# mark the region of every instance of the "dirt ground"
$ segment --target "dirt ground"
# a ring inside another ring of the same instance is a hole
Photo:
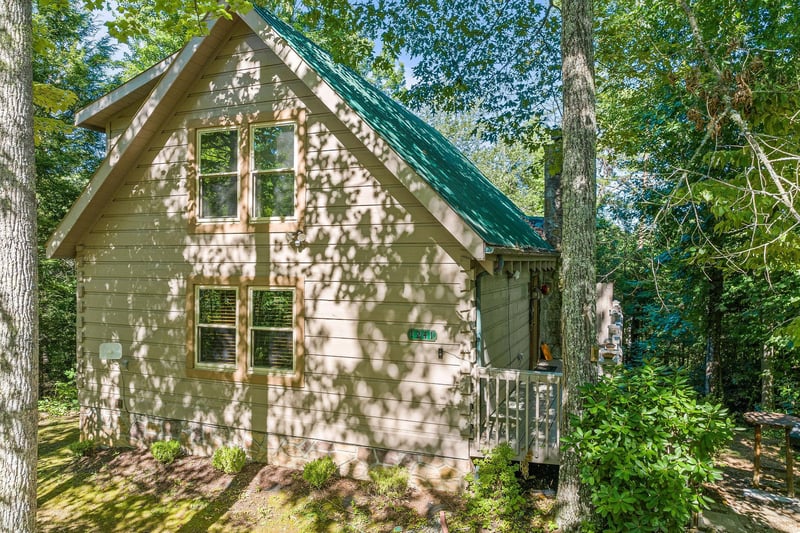
[[[719,464],[723,472],[723,478],[713,486],[708,488],[708,494],[716,501],[710,510],[703,513],[700,526],[704,529],[721,531],[762,532],[771,532],[776,531],[794,533],[800,532],[800,499],[796,498],[792,501],[774,502],[745,496],[753,490],[753,444],[754,433],[752,428],[744,428],[735,432],[734,439],[728,450],[721,455]],[[782,433],[766,433],[762,440],[761,481],[761,491],[787,499],[785,450]],[[795,481],[796,492],[800,495],[800,485]],[[799,454],[794,450],[796,459]],[[794,474],[797,478],[797,467]]]

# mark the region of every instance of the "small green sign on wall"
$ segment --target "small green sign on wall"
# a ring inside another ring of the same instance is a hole
[[[407,334],[409,340],[414,341],[434,341],[437,339],[437,335],[434,330],[422,329],[417,329],[413,328],[408,330]]]

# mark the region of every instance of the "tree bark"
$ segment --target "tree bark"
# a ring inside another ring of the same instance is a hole
[[[774,368],[775,352],[773,346],[764,345],[762,348],[761,371],[761,409],[765,411],[774,411],[775,407],[774,396]]]
[[[7,0],[0,12],[0,531],[35,532],[36,495],[38,363],[36,219],[31,58],[32,54],[31,4],[29,0]]]
[[[565,383],[562,401],[563,411],[562,430],[565,435],[572,432],[571,416],[581,416],[582,406],[579,389],[583,384],[595,381],[597,374],[590,361],[595,339],[595,288],[596,160],[596,129],[592,33],[593,9],[591,0],[564,0],[562,7],[562,31],[563,121],[562,125],[564,162],[562,176],[562,204],[563,216],[561,277],[563,284],[562,316],[563,330],[562,336]],[[590,497],[585,487],[580,483],[578,457],[573,449],[562,448],[558,492],[558,523],[563,531],[576,531],[591,516]]]
[[[706,331],[707,339],[704,368],[704,395],[710,395],[721,394],[720,354],[721,348],[722,316],[721,303],[724,287],[724,281],[722,271],[716,268],[712,268],[709,273],[709,284],[707,306],[707,318]]]

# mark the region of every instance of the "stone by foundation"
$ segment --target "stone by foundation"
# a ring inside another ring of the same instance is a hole
[[[307,463],[319,457],[330,456],[338,466],[340,475],[361,479],[368,479],[368,470],[373,467],[401,465],[408,469],[411,485],[450,492],[460,491],[464,486],[464,476],[473,468],[470,460],[418,453],[384,449],[298,437],[269,434],[242,429],[180,420],[168,419],[110,409],[82,407],[80,421],[82,439],[94,438],[101,445],[146,447],[156,440],[179,440],[185,451],[194,455],[210,456],[221,446],[241,446],[253,461],[300,469]]]

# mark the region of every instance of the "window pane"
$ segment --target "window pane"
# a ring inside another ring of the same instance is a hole
[[[236,218],[238,211],[238,176],[215,176],[213,177],[202,177],[200,181],[201,187],[200,199],[201,203],[201,218]]]
[[[234,325],[236,322],[236,289],[199,289],[199,324],[225,324]]]
[[[252,292],[252,315],[251,319],[253,327],[292,328],[294,292],[290,291],[273,291],[261,290]]]
[[[254,204],[255,216],[259,218],[280,217],[289,217],[294,216],[294,173],[273,173],[269,174],[255,174],[255,199]]]
[[[235,328],[201,327],[198,327],[198,362],[205,363],[219,363],[236,364],[236,333]]]
[[[253,366],[264,368],[293,369],[293,333],[289,331],[253,330],[252,335]]]
[[[294,125],[289,125],[262,127],[253,129],[254,170],[289,169],[294,169]]]
[[[238,167],[237,161],[238,157],[238,139],[237,130],[220,131],[204,132],[200,134],[200,174],[223,173],[236,172]]]

